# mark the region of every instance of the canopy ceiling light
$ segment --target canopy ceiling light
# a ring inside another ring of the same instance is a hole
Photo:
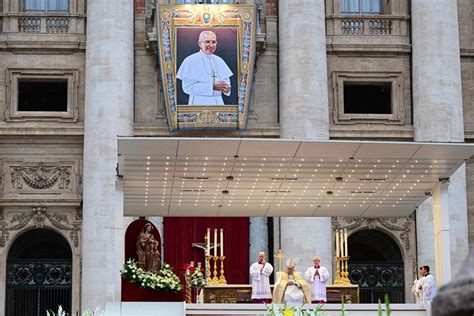
[[[326,216],[399,217],[408,216],[431,194],[431,190],[441,181],[446,180],[467,159],[474,154],[474,145],[461,143],[370,142],[354,141],[307,141],[272,139],[151,138],[119,137],[118,142],[119,163],[118,174],[123,182],[124,198],[124,215],[129,216]]]

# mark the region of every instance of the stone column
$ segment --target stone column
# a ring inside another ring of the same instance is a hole
[[[290,139],[329,139],[329,124],[326,49],[325,16],[324,1],[304,0],[281,0],[279,4],[279,58],[280,96],[279,100],[280,112],[280,130],[281,138]],[[331,218],[285,217],[281,219],[281,248],[287,256],[295,259],[297,270],[303,271],[312,264],[312,257],[318,254],[321,258],[321,264],[327,267],[332,272],[332,255]]]
[[[464,134],[461,82],[459,36],[458,29],[457,2],[448,0],[413,0],[412,9],[413,85],[413,109],[415,137],[415,141],[438,142],[464,142]],[[465,167],[463,165],[451,178],[449,192],[449,212],[456,217],[449,232],[451,245],[456,244],[455,248],[451,247],[450,256],[441,259],[449,260],[449,264],[453,267],[453,274],[459,267],[459,263],[467,256],[467,232],[463,227],[467,220],[466,189]],[[428,213],[430,208],[422,206],[418,209],[417,220],[419,259],[419,264],[424,266],[428,262],[435,262],[436,266],[439,258],[428,254],[424,249],[434,249],[434,238],[422,235],[422,232],[433,231],[433,221]],[[434,271],[438,271],[440,267],[432,267]],[[433,202],[427,200],[427,205]]]
[[[117,147],[117,135],[128,136],[133,135],[133,80],[134,76],[133,53],[133,1],[89,0],[87,7],[87,39],[86,62],[85,98],[84,151],[83,208],[82,306],[83,310],[92,309],[99,305],[104,307],[106,301],[117,301],[121,299],[121,284],[120,273],[124,260],[124,240],[123,193],[116,181]]]
[[[447,182],[442,181],[433,191],[433,204],[434,226],[435,253],[436,273],[438,286],[448,283],[451,279],[451,260],[445,260],[445,258],[450,258],[450,229],[449,206],[448,190],[449,184],[448,180]]]
[[[413,82],[413,110],[416,141],[455,142],[464,142],[464,137],[460,60],[460,51],[457,10],[457,1],[447,0],[412,0],[412,16]]]
[[[267,217],[250,217],[250,239],[249,262],[250,265],[257,261],[258,257],[258,253],[261,251],[265,252],[267,257],[267,261],[270,261],[273,254],[268,254],[268,236]]]
[[[474,158],[472,157],[466,164],[466,175],[467,179],[466,190],[468,193],[467,199],[468,211],[468,234],[469,234],[468,238],[469,252],[474,252]]]
[[[279,74],[280,81],[279,88],[280,126],[282,138],[305,139],[329,139],[328,89],[327,80],[327,69],[324,1],[304,0],[281,0],[279,4]]]

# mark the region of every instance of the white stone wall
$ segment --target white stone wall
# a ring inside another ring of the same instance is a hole
[[[273,254],[268,253],[268,238],[267,217],[250,217],[250,225],[249,232],[250,236],[249,262],[249,266],[258,260],[258,253],[262,251],[266,253],[267,261],[270,261]]]

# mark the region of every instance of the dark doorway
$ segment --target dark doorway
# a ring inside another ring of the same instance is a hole
[[[71,250],[66,240],[56,232],[45,229],[35,229],[25,233],[15,240],[8,254],[7,263],[6,304],[6,316],[45,316],[47,310],[57,311],[59,304],[69,314],[71,313],[72,295],[72,255]]]
[[[352,284],[359,284],[360,290],[360,303],[377,303],[379,299],[383,302],[385,294],[388,294],[391,303],[405,303],[404,290],[404,266],[402,256],[399,248],[395,241],[385,233],[375,230],[362,230],[351,235],[348,241],[350,253],[349,268],[349,277]]]

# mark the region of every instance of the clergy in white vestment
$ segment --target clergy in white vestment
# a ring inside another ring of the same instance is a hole
[[[253,303],[271,303],[272,299],[272,295],[270,287],[270,282],[269,278],[273,271],[272,265],[265,260],[265,252],[259,252],[259,256],[258,261],[252,264],[250,268],[250,275],[252,282],[252,293],[251,298]]]
[[[324,267],[320,265],[320,259],[317,255],[313,259],[313,267],[309,267],[305,273],[305,279],[309,284],[311,291],[311,297],[312,303],[317,304],[321,304],[327,302],[326,295],[326,283],[330,278],[328,270]]]
[[[295,265],[294,261],[291,257],[286,264],[286,272],[282,272],[279,280],[277,280],[273,293],[273,304],[280,304],[282,303],[292,305],[300,305],[306,303],[311,303],[311,292],[309,287],[305,280],[300,272],[295,271]]]
[[[419,273],[421,277],[418,282],[418,293],[420,302],[424,302],[428,301],[431,302],[435,296],[437,292],[436,282],[434,278],[430,273],[430,269],[429,266],[423,266],[421,267],[420,268]]]
[[[231,90],[230,78],[233,74],[231,70],[222,58],[214,54],[217,47],[217,38],[215,33],[211,31],[204,31],[200,33],[198,44],[201,50],[185,58],[180,67],[177,73],[177,78],[182,80],[182,86],[183,92],[189,95],[188,105],[224,105],[222,94],[230,96]]]

